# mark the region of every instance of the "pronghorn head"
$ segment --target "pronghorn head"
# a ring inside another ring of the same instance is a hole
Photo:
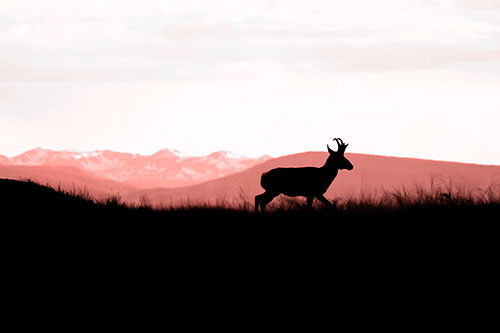
[[[333,140],[337,142],[338,148],[336,152],[331,149],[327,143],[327,148],[330,155],[327,160],[327,164],[333,168],[340,169],[352,170],[353,166],[348,159],[344,157],[344,153],[348,145],[343,143],[343,142],[340,138],[336,138]]]

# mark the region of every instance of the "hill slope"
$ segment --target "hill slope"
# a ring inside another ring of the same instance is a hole
[[[500,184],[500,166],[490,166],[406,158],[389,157],[350,153],[345,155],[354,165],[354,171],[341,170],[325,195],[330,199],[368,196],[380,194],[384,190],[391,191],[405,187],[411,190],[418,186],[428,189],[432,186],[442,188],[447,191],[451,185],[453,191],[459,187],[466,191],[480,191]],[[212,202],[224,200],[228,201],[244,199],[253,204],[253,196],[264,191],[260,185],[260,175],[271,168],[282,167],[321,166],[327,158],[327,153],[315,152],[308,152],[278,158],[270,160],[241,172],[197,185],[173,189],[164,189],[160,188],[127,192],[123,198],[130,201],[138,201],[141,197],[148,199],[151,203],[165,205],[192,202]]]
[[[54,188],[59,188],[66,191],[78,192],[85,191],[92,196],[98,199],[103,199],[113,195],[119,195],[125,191],[134,191],[138,189],[132,185],[99,178],[82,170],[72,167],[28,166],[0,166],[0,178],[4,178],[16,180],[31,180],[39,183],[48,185]]]

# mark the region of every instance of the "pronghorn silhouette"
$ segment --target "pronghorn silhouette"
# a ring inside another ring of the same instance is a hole
[[[337,175],[339,170],[345,169],[352,170],[354,166],[343,156],[348,144],[344,144],[340,138],[335,138],[339,149],[335,153],[327,144],[327,148],[330,155],[323,166],[319,167],[276,168],[262,174],[261,179],[261,186],[265,189],[264,193],[260,194],[255,197],[255,211],[258,212],[259,204],[262,212],[264,212],[266,207],[274,198],[280,194],[291,196],[303,196],[307,198],[307,208],[311,209],[314,197],[329,206],[333,206],[323,195],[329,187]]]

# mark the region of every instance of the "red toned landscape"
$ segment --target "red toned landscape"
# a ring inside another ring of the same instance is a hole
[[[19,180],[31,180],[51,187],[74,192],[86,192],[91,196],[101,200],[110,197],[118,197],[124,202],[134,204],[146,201],[154,207],[182,206],[188,204],[203,204],[216,205],[222,203],[237,205],[242,202],[253,204],[254,196],[263,192],[260,182],[261,174],[273,168],[284,167],[322,166],[329,155],[325,152],[307,152],[275,158],[265,156],[258,158],[247,158],[228,152],[218,152],[202,157],[185,156],[178,151],[165,149],[149,156],[108,151],[84,153],[35,149],[11,158],[0,156],[0,178]],[[490,191],[500,191],[500,166],[483,165],[349,153],[345,154],[355,167],[352,171],[341,170],[324,196],[330,200],[340,201],[352,199],[375,198],[386,193],[403,190],[413,193],[419,190],[432,191],[450,191],[480,195]]]
[[[246,1],[227,0],[139,1],[51,1],[2,1],[0,20],[0,207],[6,216],[29,215],[28,221],[50,220],[55,215],[68,222],[81,217],[87,221],[191,220],[194,213],[200,222],[215,218],[286,221],[300,215],[299,221],[370,221],[376,217],[406,219],[418,216],[426,220],[451,221],[467,216],[472,220],[488,221],[499,212],[500,202],[500,56],[500,6],[489,0],[377,1],[306,0]]]
[[[264,300],[286,293],[285,300],[318,295],[343,305],[342,292],[349,304],[376,299],[378,309],[391,310],[380,302],[392,303],[409,314],[416,313],[443,313],[445,299],[461,305],[490,304],[477,298],[492,295],[498,283],[482,288],[497,262],[500,206],[500,0],[386,0],[382,1],[314,0],[0,0],[0,219],[5,242],[5,273],[9,308],[28,322],[48,308],[55,315],[42,317],[55,323],[69,321],[86,309],[106,307],[105,314],[113,313],[113,299],[126,305],[162,303],[188,318],[194,308],[219,310],[225,301],[242,315],[248,312],[232,303],[265,304],[244,294],[264,296]],[[426,305],[417,311],[408,311],[405,303]],[[182,323],[202,322],[192,315]],[[227,316],[210,316],[224,324]],[[27,306],[35,316],[23,316]]]
[[[500,166],[488,166],[469,164],[405,158],[390,157],[351,153],[345,155],[354,165],[353,171],[340,171],[325,195],[328,199],[345,199],[360,198],[380,195],[385,191],[390,192],[405,188],[413,193],[417,188],[429,190],[440,188],[444,191],[449,189],[470,192],[481,192],[493,187],[500,191]],[[261,173],[277,167],[284,167],[321,166],[329,154],[318,152],[307,152],[269,160],[265,162],[241,172],[197,185],[172,189],[156,188],[129,192],[124,196],[127,200],[136,201],[143,197],[147,198],[150,202],[159,204],[166,203],[206,202],[217,203],[225,200],[229,202],[242,199],[252,202],[254,196],[264,191],[259,184]]]

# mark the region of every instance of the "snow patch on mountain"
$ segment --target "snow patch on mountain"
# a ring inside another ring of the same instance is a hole
[[[138,187],[175,187],[192,185],[241,171],[267,160],[269,156],[263,156],[259,158],[250,158],[227,151],[218,151],[205,156],[188,156],[175,149],[163,149],[151,155],[130,154],[105,150],[85,152],[64,150],[56,151],[40,148],[36,148],[14,157],[10,158],[0,156],[0,164],[6,165],[10,164],[24,166],[61,166],[77,168],[90,173],[97,177],[131,184]]]

